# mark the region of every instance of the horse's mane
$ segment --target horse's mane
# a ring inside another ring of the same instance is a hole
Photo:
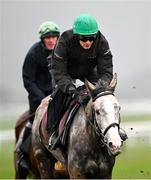
[[[99,79],[97,83],[95,84],[95,88],[91,93],[92,97],[93,97],[102,92],[109,91],[111,91],[112,93],[113,89],[109,86],[110,82],[109,80],[105,80]]]

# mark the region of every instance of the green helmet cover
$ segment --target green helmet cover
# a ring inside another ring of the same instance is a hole
[[[73,26],[73,32],[74,34],[83,35],[87,35],[96,34],[98,31],[98,25],[96,19],[92,16],[88,14],[82,14],[78,16],[75,19]]]
[[[54,33],[58,34],[59,37],[60,31],[59,26],[55,23],[51,21],[47,21],[43,23],[42,23],[39,28],[39,32],[38,30],[39,34],[40,39],[41,38],[44,38],[47,34],[52,33],[56,34]]]

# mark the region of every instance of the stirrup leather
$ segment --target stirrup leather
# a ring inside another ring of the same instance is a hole
[[[56,138],[56,131],[54,131],[51,135],[49,139],[48,148],[49,149],[54,145],[54,141]]]

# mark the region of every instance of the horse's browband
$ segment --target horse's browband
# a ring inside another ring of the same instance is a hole
[[[93,102],[98,98],[102,96],[109,95],[114,95],[113,92],[109,91],[104,91],[97,94],[97,95],[93,97]]]

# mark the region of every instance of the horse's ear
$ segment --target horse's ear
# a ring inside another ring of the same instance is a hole
[[[113,91],[114,91],[117,83],[117,74],[116,72],[113,76],[113,77],[109,85],[109,88]]]
[[[96,87],[86,79],[85,80],[85,85],[87,89],[87,91],[91,93],[92,91],[96,89]]]

